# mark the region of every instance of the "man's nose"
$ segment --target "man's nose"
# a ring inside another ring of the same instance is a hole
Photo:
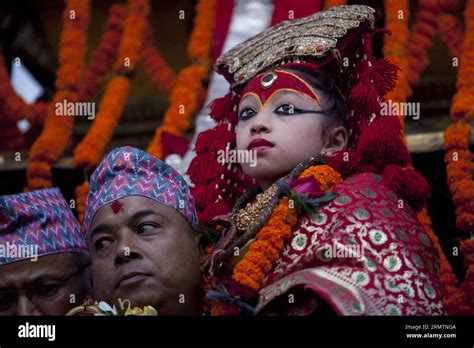
[[[39,315],[43,315],[43,314],[29,298],[25,293],[20,293],[19,296],[16,306],[16,315],[23,315],[28,316]]]
[[[120,264],[125,263],[131,260],[136,259],[142,258],[142,254],[140,251],[136,241],[137,235],[130,231],[126,231],[120,239],[120,240],[117,246],[116,253],[116,258],[115,260],[116,264]]]

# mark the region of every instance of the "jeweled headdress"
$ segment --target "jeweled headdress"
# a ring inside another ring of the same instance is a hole
[[[332,8],[301,19],[282,22],[238,45],[224,54],[217,60],[214,68],[228,80],[231,86],[227,95],[212,102],[210,115],[217,122],[217,126],[199,135],[195,149],[197,155],[191,163],[188,172],[195,186],[193,190],[200,223],[208,226],[215,216],[228,213],[236,199],[247,189],[255,186],[255,182],[244,174],[239,164],[223,164],[218,162],[218,151],[227,148],[235,148],[235,127],[237,123],[237,108],[242,91],[248,82],[261,73],[272,69],[302,66],[311,70],[313,74],[326,74],[332,77],[345,97],[349,111],[348,122],[350,135],[349,147],[331,157],[329,163],[345,176],[363,172],[372,172],[381,174],[386,182],[416,208],[420,207],[429,194],[429,186],[421,175],[407,167],[411,162],[411,157],[401,137],[401,126],[398,117],[381,116],[381,104],[384,95],[394,87],[398,68],[386,60],[373,57],[371,36],[375,33],[375,10],[368,6],[360,5],[346,5]]]

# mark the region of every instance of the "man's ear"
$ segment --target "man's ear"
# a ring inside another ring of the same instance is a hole
[[[348,132],[343,126],[338,126],[327,130],[326,138],[327,140],[322,149],[322,153],[328,155],[326,156],[331,156],[337,152],[347,147],[348,141]]]

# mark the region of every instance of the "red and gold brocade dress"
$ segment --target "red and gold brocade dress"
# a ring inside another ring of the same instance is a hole
[[[288,315],[310,314],[318,308],[318,297],[324,299],[338,315],[444,315],[441,293],[438,255],[423,227],[417,220],[415,214],[408,204],[385,184],[381,176],[369,172],[352,176],[332,188],[339,196],[321,208],[315,219],[304,217],[299,220],[293,233],[273,271],[266,279],[259,293],[259,301],[256,309],[257,313]]]

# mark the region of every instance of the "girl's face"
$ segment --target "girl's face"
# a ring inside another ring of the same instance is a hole
[[[323,132],[323,117],[320,103],[316,100],[303,93],[299,93],[290,89],[278,89],[262,104],[259,97],[253,93],[245,93],[239,105],[238,113],[239,119],[236,134],[237,150],[252,150],[257,152],[256,163],[252,166],[248,163],[241,163],[244,172],[259,181],[262,188],[266,188],[277,179],[289,173],[299,162],[321,153],[324,145],[322,138]]]

